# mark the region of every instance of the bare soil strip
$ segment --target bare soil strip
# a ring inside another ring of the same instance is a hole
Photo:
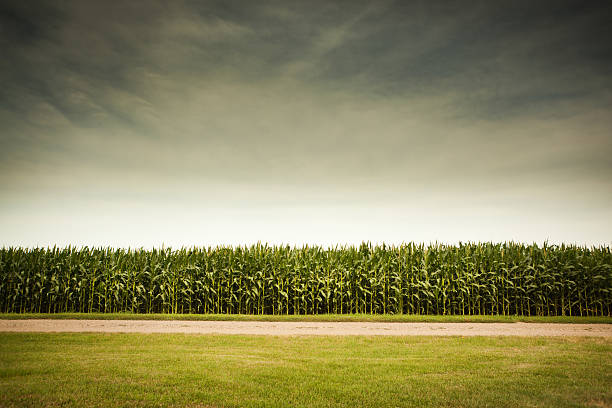
[[[547,323],[391,323],[369,322],[268,322],[246,321],[165,321],[143,320],[36,320],[0,320],[0,332],[87,332],[110,333],[168,333],[213,334],[269,335],[278,336],[317,335],[338,336],[349,335],[382,336],[528,336],[565,337],[569,336],[612,337],[612,324],[569,324]]]

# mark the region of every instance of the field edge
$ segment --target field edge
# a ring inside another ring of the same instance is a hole
[[[343,315],[331,314],[307,315],[256,315],[234,314],[149,314],[125,313],[0,313],[0,319],[9,320],[42,319],[108,320],[174,320],[197,321],[260,321],[281,322],[285,321],[292,322],[363,322],[434,323],[510,323],[517,322],[581,324],[591,323],[606,324],[612,324],[612,317],[549,316],[532,316],[472,315],[468,316],[448,315],[393,315],[347,314]]]

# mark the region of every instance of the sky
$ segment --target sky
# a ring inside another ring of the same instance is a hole
[[[612,244],[612,29],[612,7],[605,1],[286,1],[33,1],[3,0],[0,9],[0,246],[99,246],[132,247],[246,245],[254,243],[335,245],[371,243],[501,241],[606,245]]]

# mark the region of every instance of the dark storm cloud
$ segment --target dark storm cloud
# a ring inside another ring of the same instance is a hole
[[[486,197],[485,201],[517,207],[530,202],[542,209],[564,202],[559,214],[574,205],[584,209],[610,210],[612,165],[612,48],[606,38],[612,37],[612,7],[597,1],[428,2],[390,1],[273,1],[146,1],[112,2],[75,0],[60,2],[7,0],[0,4],[0,126],[0,183],[6,192],[0,201],[7,215],[38,199],[63,195],[79,206],[92,197],[101,202],[117,198],[159,202],[161,195],[186,197],[193,190],[209,191],[222,206],[256,199],[272,189],[270,202],[335,201],[411,203],[420,194],[453,208],[466,197]],[[246,183],[257,191],[232,196],[232,185],[242,192]]]
[[[100,126],[107,116],[133,126],[131,115],[104,98],[103,89],[109,87],[121,89],[146,99],[148,82],[144,72],[174,77],[181,81],[211,73],[230,72],[248,81],[290,76],[313,86],[343,88],[378,96],[456,94],[463,113],[489,118],[557,107],[559,103],[596,97],[600,103],[610,103],[612,48],[603,39],[612,37],[611,8],[600,2],[479,2],[473,3],[451,2],[431,4],[422,2],[283,2],[262,4],[255,2],[140,2],[115,3],[80,1],[53,4],[9,1],[3,3],[1,15],[5,57],[2,65],[3,83],[11,84],[2,93],[2,106],[17,111],[25,109],[30,101],[19,101],[26,94],[42,98],[77,125]]]
[[[3,107],[17,113],[27,110],[33,97],[48,103],[77,126],[105,126],[109,117],[125,125],[135,125],[135,118],[104,93],[105,89],[120,89],[146,101],[149,87],[154,86],[143,73],[165,75],[186,86],[195,77],[223,72],[254,81],[290,76],[312,86],[338,88],[379,96],[452,94],[462,114],[491,118],[559,107],[564,101],[595,99],[595,103],[610,103],[610,73],[612,48],[602,39],[612,37],[611,11],[598,2],[550,2],[474,3],[469,7],[460,2],[430,4],[419,2],[284,2],[261,4],[250,2],[142,2],[114,3],[75,1],[53,5],[40,2],[9,2],[3,3],[1,15],[4,58],[2,73],[6,86],[0,96]]]

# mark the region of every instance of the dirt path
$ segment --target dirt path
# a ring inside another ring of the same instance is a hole
[[[439,336],[569,336],[612,337],[612,325],[604,324],[567,324],[545,323],[387,323],[365,322],[266,322],[232,321],[164,321],[142,320],[0,320],[0,332],[93,332],[116,333],[173,333],[271,335],[281,336],[292,335],[344,335]]]

